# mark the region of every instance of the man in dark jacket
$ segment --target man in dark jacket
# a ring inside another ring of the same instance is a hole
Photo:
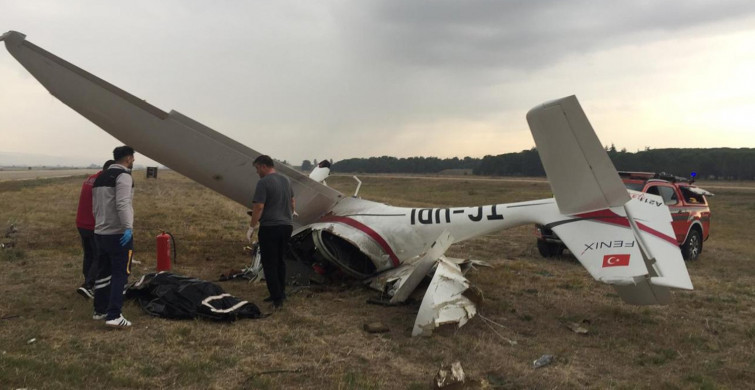
[[[93,185],[93,208],[95,219],[94,233],[97,246],[97,264],[99,271],[94,288],[94,310],[93,319],[98,320],[104,319],[107,326],[118,328],[131,327],[131,322],[125,319],[121,313],[124,288],[129,275],[133,248],[133,222],[134,216],[132,203],[133,195],[133,180],[131,175],[134,159],[134,149],[128,146],[121,146],[114,149],[113,154],[115,162],[98,176]]]

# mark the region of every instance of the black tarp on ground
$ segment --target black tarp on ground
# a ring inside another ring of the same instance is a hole
[[[148,314],[164,318],[175,319],[191,319],[199,317],[220,321],[232,321],[243,318],[261,318],[262,314],[257,306],[253,303],[241,300],[227,293],[219,286],[213,283],[198,279],[165,272],[145,274],[140,280],[129,286],[126,292],[126,299],[135,299]]]

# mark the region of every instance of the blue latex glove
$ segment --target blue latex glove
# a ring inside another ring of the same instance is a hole
[[[132,238],[132,228],[131,230],[130,228],[125,230],[123,235],[120,240],[120,244],[125,247],[131,240]]]

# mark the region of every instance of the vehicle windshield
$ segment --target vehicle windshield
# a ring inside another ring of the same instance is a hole
[[[642,183],[624,182],[625,185],[627,189],[641,192],[644,186],[644,183]]]

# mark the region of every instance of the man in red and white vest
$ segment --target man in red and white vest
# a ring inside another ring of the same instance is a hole
[[[94,284],[98,271],[95,265],[96,247],[94,236],[95,219],[93,213],[92,190],[95,179],[115,161],[109,159],[104,165],[102,170],[88,177],[84,182],[81,189],[76,218],[76,225],[81,237],[83,252],[83,265],[82,270],[84,277],[84,282],[76,291],[86,299],[93,299],[93,290]]]

